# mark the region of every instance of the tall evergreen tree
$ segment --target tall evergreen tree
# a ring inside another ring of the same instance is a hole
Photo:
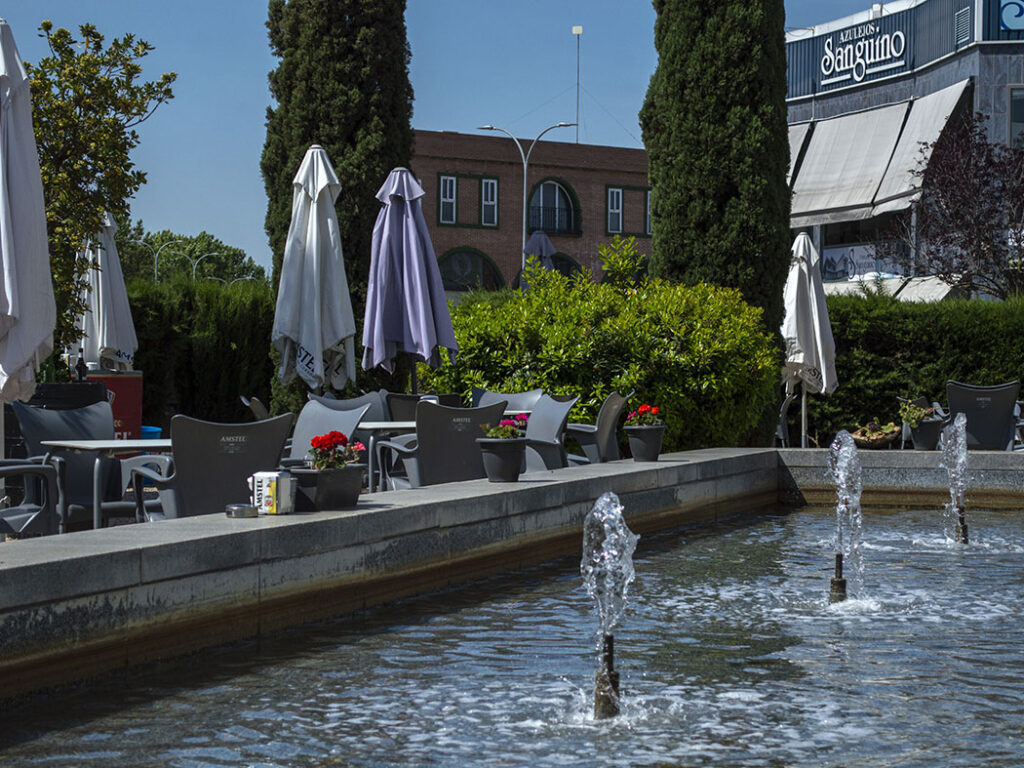
[[[790,195],[786,179],[789,155],[786,112],[786,66],[783,0],[652,0],[656,11],[655,43],[659,58],[640,116],[651,169],[653,236],[651,266],[653,274],[687,283],[702,281],[739,288],[750,303],[764,308],[767,327],[778,328],[782,318],[782,294],[789,257]]]
[[[277,285],[291,215],[292,181],[308,147],[317,143],[325,148],[343,186],[336,205],[353,306],[358,318],[364,305],[373,225],[380,206],[374,196],[392,167],[409,165],[412,145],[412,90],[408,75],[410,54],[404,19],[406,0],[270,0],[267,25],[271,50],[281,61],[268,79],[276,107],[268,108],[266,137],[261,167],[269,200],[265,226],[273,253],[273,280]]]

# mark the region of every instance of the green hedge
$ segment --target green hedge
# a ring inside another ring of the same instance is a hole
[[[945,386],[948,379],[987,386],[1021,378],[1024,373],[1024,301],[1017,299],[1004,302],[953,300],[936,303],[900,302],[886,296],[832,296],[828,298],[829,315],[836,344],[839,388],[829,396],[811,395],[808,399],[808,432],[818,445],[826,446],[839,429],[851,429],[874,417],[883,422],[899,421],[897,397],[924,397],[945,404]],[[791,424],[798,425],[799,405],[797,400],[790,412]],[[799,434],[797,425],[790,434]]]
[[[473,385],[499,391],[520,391],[539,387],[550,393],[580,395],[569,420],[592,423],[609,391],[636,392],[626,408],[645,402],[660,406],[668,424],[665,440],[666,450],[751,442],[763,413],[774,403],[779,371],[778,353],[761,320],[761,311],[744,303],[738,291],[705,285],[682,286],[644,279],[631,289],[566,277],[554,272],[529,268],[526,292],[470,293],[451,312],[459,348],[457,362],[434,371],[419,365],[420,391],[458,392],[468,401]]]
[[[268,404],[273,367],[268,354],[274,314],[274,301],[268,284],[255,281],[241,281],[228,285],[209,280],[192,283],[183,280],[157,284],[142,280],[129,282],[128,292],[139,345],[135,359],[135,368],[143,372],[143,423],[167,428],[172,415],[180,413],[215,421],[243,421],[252,417],[240,401],[239,395],[256,396]]]

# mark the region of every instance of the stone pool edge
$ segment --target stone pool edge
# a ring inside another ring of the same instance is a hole
[[[0,700],[154,660],[176,656],[456,584],[579,551],[582,520],[598,496],[609,490],[620,495],[630,526],[640,532],[681,525],[705,524],[754,512],[776,503],[831,504],[835,494],[825,475],[825,450],[726,448],[670,454],[649,465],[627,461],[528,475],[513,485],[477,481],[362,497],[356,510],[252,519],[208,516],[0,544]],[[907,502],[909,491],[941,500],[946,476],[933,452],[862,452],[866,493],[896,503]],[[1024,454],[972,454],[972,475],[981,478],[973,493],[1004,501],[1024,494]]]

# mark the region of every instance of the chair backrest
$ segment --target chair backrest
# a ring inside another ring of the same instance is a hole
[[[597,430],[596,439],[599,456],[602,462],[617,460],[621,458],[617,435],[618,422],[624,405],[628,397],[613,391],[606,398],[599,411],[596,423]]]
[[[329,408],[340,410],[351,410],[366,405],[370,406],[364,417],[367,421],[382,421],[389,420],[390,414],[387,408],[386,397],[386,391],[382,390],[370,392],[354,398],[339,399],[332,396],[308,394],[308,399],[319,403]]]
[[[507,404],[503,401],[476,408],[452,408],[434,403],[421,401],[417,406],[416,420],[417,460],[419,485],[430,485],[485,477],[482,455],[476,439],[485,436],[485,431],[500,421]]]
[[[947,384],[947,399],[950,416],[954,418],[957,413],[964,413],[967,418],[966,428],[968,448],[984,450],[1013,450],[1016,421],[1014,411],[1020,388],[1019,380],[993,386],[977,386],[949,380]]]
[[[397,421],[408,421],[415,420],[416,416],[416,407],[423,396],[416,394],[408,394],[404,393],[386,392],[386,398],[387,406],[392,420]]]
[[[234,424],[208,422],[181,415],[172,416],[170,427],[176,481],[175,485],[177,514],[183,516],[223,513],[227,504],[245,502],[250,498],[248,477],[259,471],[272,471],[278,466],[283,448],[293,420],[293,415],[288,413],[262,421]]]
[[[248,408],[249,408],[256,420],[263,420],[269,418],[269,412],[265,405],[256,397],[248,398],[244,396],[240,396],[241,402]]]
[[[502,393],[482,390],[475,406],[483,406],[502,401],[507,403],[506,410],[516,410],[531,411],[543,393],[543,389],[536,389],[528,391],[513,393]]]
[[[532,439],[553,442],[561,442],[563,438],[570,411],[577,401],[579,396],[570,397],[571,399],[559,401],[545,394],[541,396],[535,404],[529,417],[525,437]]]
[[[39,456],[51,451],[41,443],[45,440],[109,440],[115,438],[113,413],[109,402],[101,401],[80,408],[64,409],[51,409],[14,402],[10,404],[19,422],[29,456]],[[96,455],[92,453],[55,450],[52,454],[64,460],[64,491],[66,503],[82,505],[91,509],[93,505],[93,481]],[[105,483],[101,498],[105,501],[119,499],[122,495],[117,487],[120,481],[119,464],[116,459],[103,458]]]
[[[343,433],[350,439],[354,439],[358,424],[370,409],[370,403],[353,409],[345,410],[330,408],[317,401],[310,400],[303,408],[296,422],[293,432],[289,459],[300,460],[311,458],[309,453],[313,437],[335,430]]]

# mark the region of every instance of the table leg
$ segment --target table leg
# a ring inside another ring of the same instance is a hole
[[[98,529],[102,527],[101,501],[101,482],[102,454],[98,453],[94,463],[93,511],[93,517],[94,529]]]
[[[368,451],[368,492],[372,493],[376,492],[374,477],[375,467],[375,456],[376,432],[370,432]]]

